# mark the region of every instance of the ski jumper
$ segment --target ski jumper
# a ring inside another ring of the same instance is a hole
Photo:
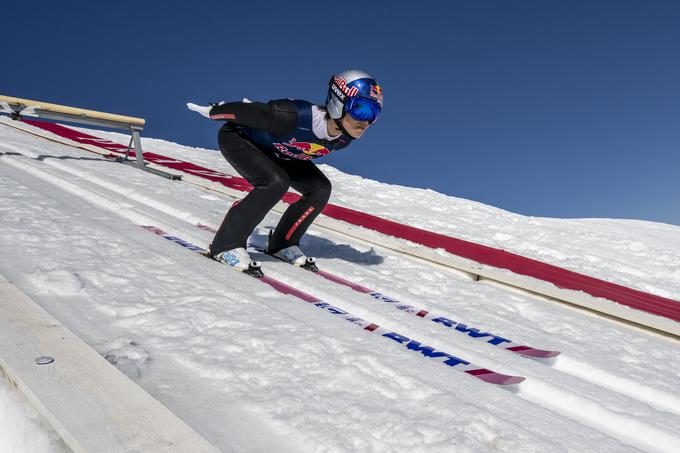
[[[260,103],[234,102],[213,107],[210,112],[210,118],[227,121],[218,134],[218,143],[223,156],[254,188],[250,193],[228,211],[213,240],[211,251],[213,255],[239,247],[246,247],[247,238],[291,186],[302,195],[298,201],[290,205],[283,215],[273,233],[268,246],[268,253],[274,253],[284,248],[299,244],[302,236],[327,203],[331,192],[331,183],[312,161],[351,144],[352,138],[345,134],[334,137],[329,136],[326,129],[325,110],[307,101],[286,99]]]

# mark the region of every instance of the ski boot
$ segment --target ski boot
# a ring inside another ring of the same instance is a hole
[[[313,272],[318,272],[319,270],[313,257],[307,257],[296,244],[294,245],[280,250],[270,255],[294,265]]]
[[[260,278],[264,276],[262,271],[260,262],[251,260],[245,248],[241,247],[218,253],[213,255],[210,249],[206,255],[219,262],[222,263],[253,277]]]
[[[265,253],[275,257],[284,261],[312,272],[318,272],[319,270],[315,262],[315,258],[306,256],[297,245],[284,248],[276,252],[272,253],[270,247],[273,234],[273,230],[269,230],[267,245],[265,248]]]

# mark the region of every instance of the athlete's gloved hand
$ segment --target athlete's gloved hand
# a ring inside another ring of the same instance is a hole
[[[41,106],[37,105],[28,106],[19,111],[18,112],[11,108],[7,102],[3,101],[4,102],[0,102],[0,112],[10,114],[12,119],[16,120],[20,119],[24,116],[39,116],[35,111],[37,109],[41,109]]]
[[[15,112],[14,111],[9,105],[7,102],[2,101],[1,103],[0,101],[0,112],[9,114],[13,114]]]
[[[28,106],[21,110],[19,113],[20,116],[38,116],[38,114],[34,111],[43,108],[39,105],[31,105],[33,106]]]
[[[196,112],[207,118],[210,118],[210,112],[212,108],[218,105],[221,105],[225,103],[223,100],[218,103],[211,103],[207,106],[201,106],[196,104],[190,103],[186,103],[188,109]]]

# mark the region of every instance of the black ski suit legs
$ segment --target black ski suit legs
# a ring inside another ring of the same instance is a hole
[[[227,124],[219,130],[218,140],[221,152],[227,160],[254,188],[247,196],[229,210],[214,238],[211,249],[213,254],[239,247],[245,247],[248,237],[265,216],[287,191],[290,186],[302,194],[300,199],[288,207],[274,231],[268,249],[272,253],[289,246],[298,245],[302,236],[327,203],[331,192],[331,183],[319,169],[310,161],[292,161],[281,160],[267,154],[242,137]]]

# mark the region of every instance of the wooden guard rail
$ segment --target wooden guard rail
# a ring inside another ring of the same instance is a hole
[[[20,119],[24,116],[33,116],[54,121],[62,121],[109,128],[122,129],[130,132],[131,137],[128,149],[132,149],[133,142],[136,158],[136,164],[140,169],[174,180],[181,179],[181,176],[146,166],[144,161],[140,133],[145,125],[145,119],[78,108],[39,101],[19,98],[10,96],[0,95],[0,111],[10,114],[13,119]]]
[[[92,119],[124,124],[142,128],[145,124],[145,119],[84,109],[77,108],[33,100],[24,99],[10,96],[0,95],[0,102],[5,102],[11,107],[18,107],[19,111],[24,108],[32,106],[40,106],[35,112],[46,112],[58,114],[70,115],[84,119],[90,118]]]

